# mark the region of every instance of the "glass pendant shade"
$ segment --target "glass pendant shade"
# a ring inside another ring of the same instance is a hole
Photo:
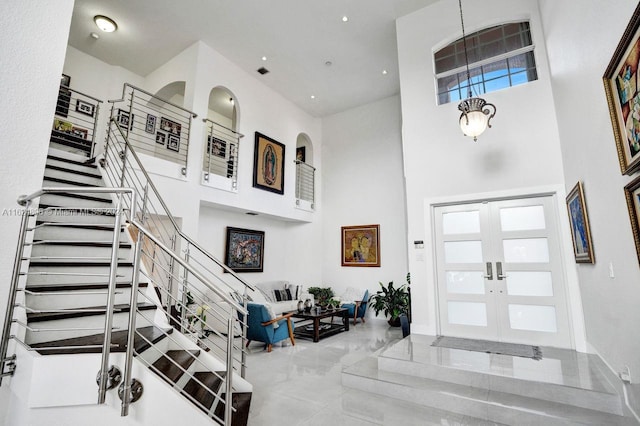
[[[462,113],[460,116],[459,123],[462,131],[466,136],[473,137],[475,142],[477,140],[477,136],[481,135],[488,127],[491,127],[490,122],[491,118],[495,115],[495,105],[488,103],[481,98],[468,98],[460,103],[458,108]]]
[[[101,30],[105,32],[113,32],[117,30],[117,24],[111,19],[105,16],[101,15],[97,15],[94,17],[94,21],[96,25]]]

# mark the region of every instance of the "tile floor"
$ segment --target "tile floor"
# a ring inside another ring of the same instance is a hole
[[[385,320],[371,319],[364,324],[359,322],[357,326],[351,326],[349,332],[337,334],[315,343],[308,340],[297,339],[295,347],[287,343],[275,346],[271,353],[267,353],[259,343],[255,342],[249,347],[247,379],[254,386],[249,425],[254,426],[287,425],[355,425],[428,425],[495,425],[495,423],[482,421],[461,415],[418,406],[356,390],[343,387],[341,383],[341,374],[343,369],[398,342],[402,337],[400,328],[390,328]]]

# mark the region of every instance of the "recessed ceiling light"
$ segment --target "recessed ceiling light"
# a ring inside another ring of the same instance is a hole
[[[265,56],[264,55],[261,59],[263,60],[261,61],[267,61],[267,57]]]
[[[315,99],[316,98],[315,95],[311,95],[311,97],[310,95],[311,99]]]
[[[330,66],[332,65],[332,61],[326,61],[325,64],[326,66]]]
[[[345,15],[342,17],[342,21],[344,22],[348,22],[349,18]]]
[[[99,40],[100,35],[95,32],[91,32],[90,35],[92,38],[97,40],[98,38]]]
[[[94,20],[95,24],[104,32],[113,32],[117,30],[117,24],[110,18],[103,15],[95,15]]]
[[[383,70],[382,73],[383,75],[387,75],[388,74],[387,70]]]

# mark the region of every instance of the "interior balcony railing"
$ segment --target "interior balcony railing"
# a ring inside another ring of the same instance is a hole
[[[183,107],[129,84],[124,83],[122,99],[108,101],[112,103],[111,116],[121,127],[129,142],[139,153],[151,156],[178,164],[182,175],[186,177],[189,146],[189,138],[192,121],[197,115]]]
[[[189,331],[192,313],[188,309],[190,297],[197,296],[201,305],[226,315],[227,305],[220,302],[219,292],[232,297],[246,308],[249,292],[255,292],[255,287],[244,280],[192,238],[182,231],[178,220],[173,216],[150,177],[135,149],[129,142],[123,129],[113,117],[108,126],[104,157],[101,162],[107,185],[115,187],[128,187],[133,189],[137,195],[138,206],[126,206],[139,212],[137,220],[160,242],[171,250],[153,250],[154,245],[145,240],[143,246],[151,244],[142,259],[147,271],[161,293],[163,308],[182,332]],[[190,271],[181,267],[176,260],[176,256],[188,265],[197,268],[204,277],[216,287],[215,293],[209,289],[189,285]],[[243,377],[245,376],[246,360],[246,351],[242,349],[237,364]],[[235,330],[234,335],[246,336],[246,324]]]
[[[296,202],[299,206],[303,200],[308,203],[313,210],[315,207],[315,173],[316,169],[312,166],[299,160],[295,160],[296,166]]]
[[[215,122],[209,119],[204,119],[207,130],[207,143],[204,150],[203,163],[203,180],[208,183],[218,176],[224,179],[231,179],[231,190],[237,190],[238,161],[239,155],[240,140],[244,135]]]
[[[89,157],[93,157],[95,150],[97,121],[102,101],[94,97],[68,87],[60,85],[59,91],[53,123],[50,141],[56,143],[69,147],[82,152]]]

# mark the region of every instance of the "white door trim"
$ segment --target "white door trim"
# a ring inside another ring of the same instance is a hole
[[[426,269],[425,273],[429,278],[427,285],[427,290],[430,295],[427,305],[430,313],[428,321],[436,327],[423,327],[424,332],[438,333],[440,329],[438,308],[437,280],[435,242],[435,207],[445,205],[468,203],[486,200],[497,200],[543,196],[552,196],[553,208],[558,224],[561,257],[563,262],[563,272],[565,280],[565,286],[571,343],[575,350],[582,352],[588,352],[577,270],[573,251],[568,217],[565,200],[566,192],[563,185],[550,185],[517,189],[429,198],[424,200],[425,238],[425,260],[424,265]]]

